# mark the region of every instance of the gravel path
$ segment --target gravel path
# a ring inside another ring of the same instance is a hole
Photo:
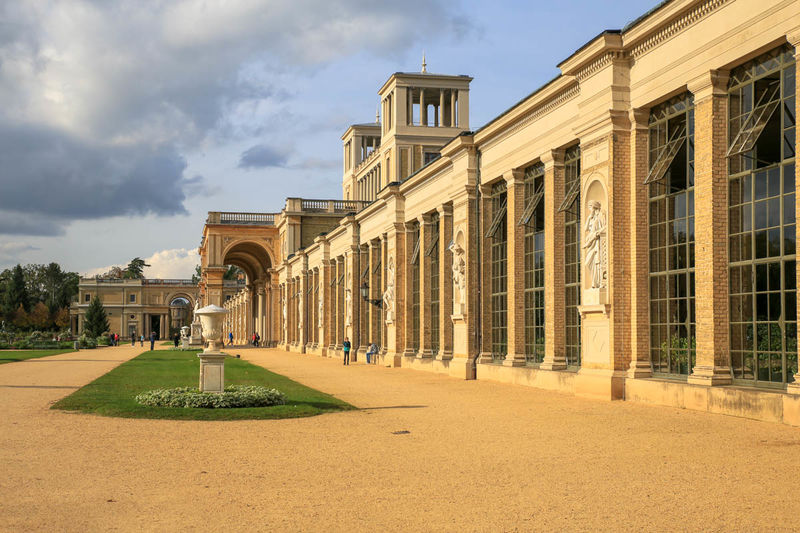
[[[271,421],[203,422],[113,419],[48,410],[51,403],[142,351],[128,346],[67,354],[0,366],[0,531],[166,531],[170,530],[241,531],[362,531],[699,530],[717,531],[796,530],[798,493],[794,478],[800,458],[800,430],[791,427],[703,413],[625,403],[596,402],[519,386],[459,380],[422,372],[360,365],[345,367],[333,360],[263,349],[240,350],[244,358],[357,405],[361,410],[302,419]]]

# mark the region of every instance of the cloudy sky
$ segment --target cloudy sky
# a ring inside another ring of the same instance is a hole
[[[18,263],[57,261],[70,270],[89,274],[138,256],[150,259],[149,277],[189,277],[198,261],[196,251],[207,210],[279,212],[285,197],[338,198],[341,194],[341,135],[350,123],[374,121],[378,88],[394,71],[418,71],[423,49],[431,72],[472,75],[470,126],[477,128],[556,75],[556,64],[604,29],[621,27],[656,4],[655,0],[480,1],[434,0],[177,0],[57,1],[21,0],[0,3],[0,269]]]

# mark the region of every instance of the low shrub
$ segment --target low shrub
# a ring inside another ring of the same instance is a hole
[[[110,341],[109,337],[105,335],[101,335],[101,336],[96,337],[95,342],[96,342],[96,346],[108,346],[110,345]]]
[[[4,341],[0,340],[0,350],[8,349],[12,346],[10,344]]]
[[[73,341],[60,341],[58,347],[61,349],[68,349],[73,348]]]
[[[30,341],[26,339],[21,339],[14,342],[14,347],[21,350],[29,349],[33,349],[33,345]]]
[[[85,334],[78,337],[79,347],[85,349],[92,349],[97,347],[97,343],[95,339],[91,337],[87,337]]]
[[[159,389],[150,391],[137,395],[134,399],[140,404],[151,407],[209,408],[214,409],[229,408],[262,407],[285,404],[285,395],[278,390],[260,386],[240,386],[232,385],[225,388],[223,393],[200,392],[199,390],[187,387],[168,389]]]

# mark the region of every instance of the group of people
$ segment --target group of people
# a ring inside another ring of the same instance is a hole
[[[119,346],[120,335],[116,333],[109,333],[109,346]],[[154,348],[154,345],[156,338],[155,332],[151,332],[149,338],[151,344],[150,348],[151,352]],[[131,332],[130,336],[131,342],[131,346],[135,346],[135,343],[137,339],[135,332]],[[138,338],[140,343],[140,347],[142,347],[146,337],[142,334]]]
[[[250,338],[250,343],[255,347],[259,347],[261,339],[260,334],[254,332]],[[232,332],[229,332],[227,337],[228,339],[228,346],[232,346],[234,342],[234,336]]]
[[[366,353],[366,363],[371,365],[371,362],[377,362],[376,356],[379,350],[378,346],[373,341],[370,345]],[[344,354],[343,359],[343,364],[349,366],[350,360],[351,343],[348,337],[345,337],[343,344],[343,350]]]

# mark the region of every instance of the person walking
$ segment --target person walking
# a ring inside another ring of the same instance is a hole
[[[229,341],[228,345],[230,346],[233,345],[233,333],[231,332],[229,332],[228,337]]]
[[[255,336],[255,347],[259,347],[261,336],[260,338],[260,334],[256,333]]]
[[[149,341],[150,339],[150,350],[153,351],[154,349],[154,344],[156,339],[156,335],[154,331],[153,330],[150,334]]]
[[[350,354],[351,344],[348,337],[345,337],[343,344],[344,359],[343,364],[349,366],[349,360]]]
[[[369,364],[371,363],[371,355],[373,359],[373,362],[376,362],[375,357],[378,351],[378,349],[377,345],[373,342],[374,343],[371,343],[366,353],[366,363]]]
[[[131,332],[131,346],[134,347],[135,347],[135,343],[136,337],[135,332]]]
[[[142,333],[140,336],[140,347],[143,347],[144,337],[144,336]]]
[[[178,333],[175,333],[173,340],[174,342],[174,347],[177,349],[179,345],[180,337]]]

